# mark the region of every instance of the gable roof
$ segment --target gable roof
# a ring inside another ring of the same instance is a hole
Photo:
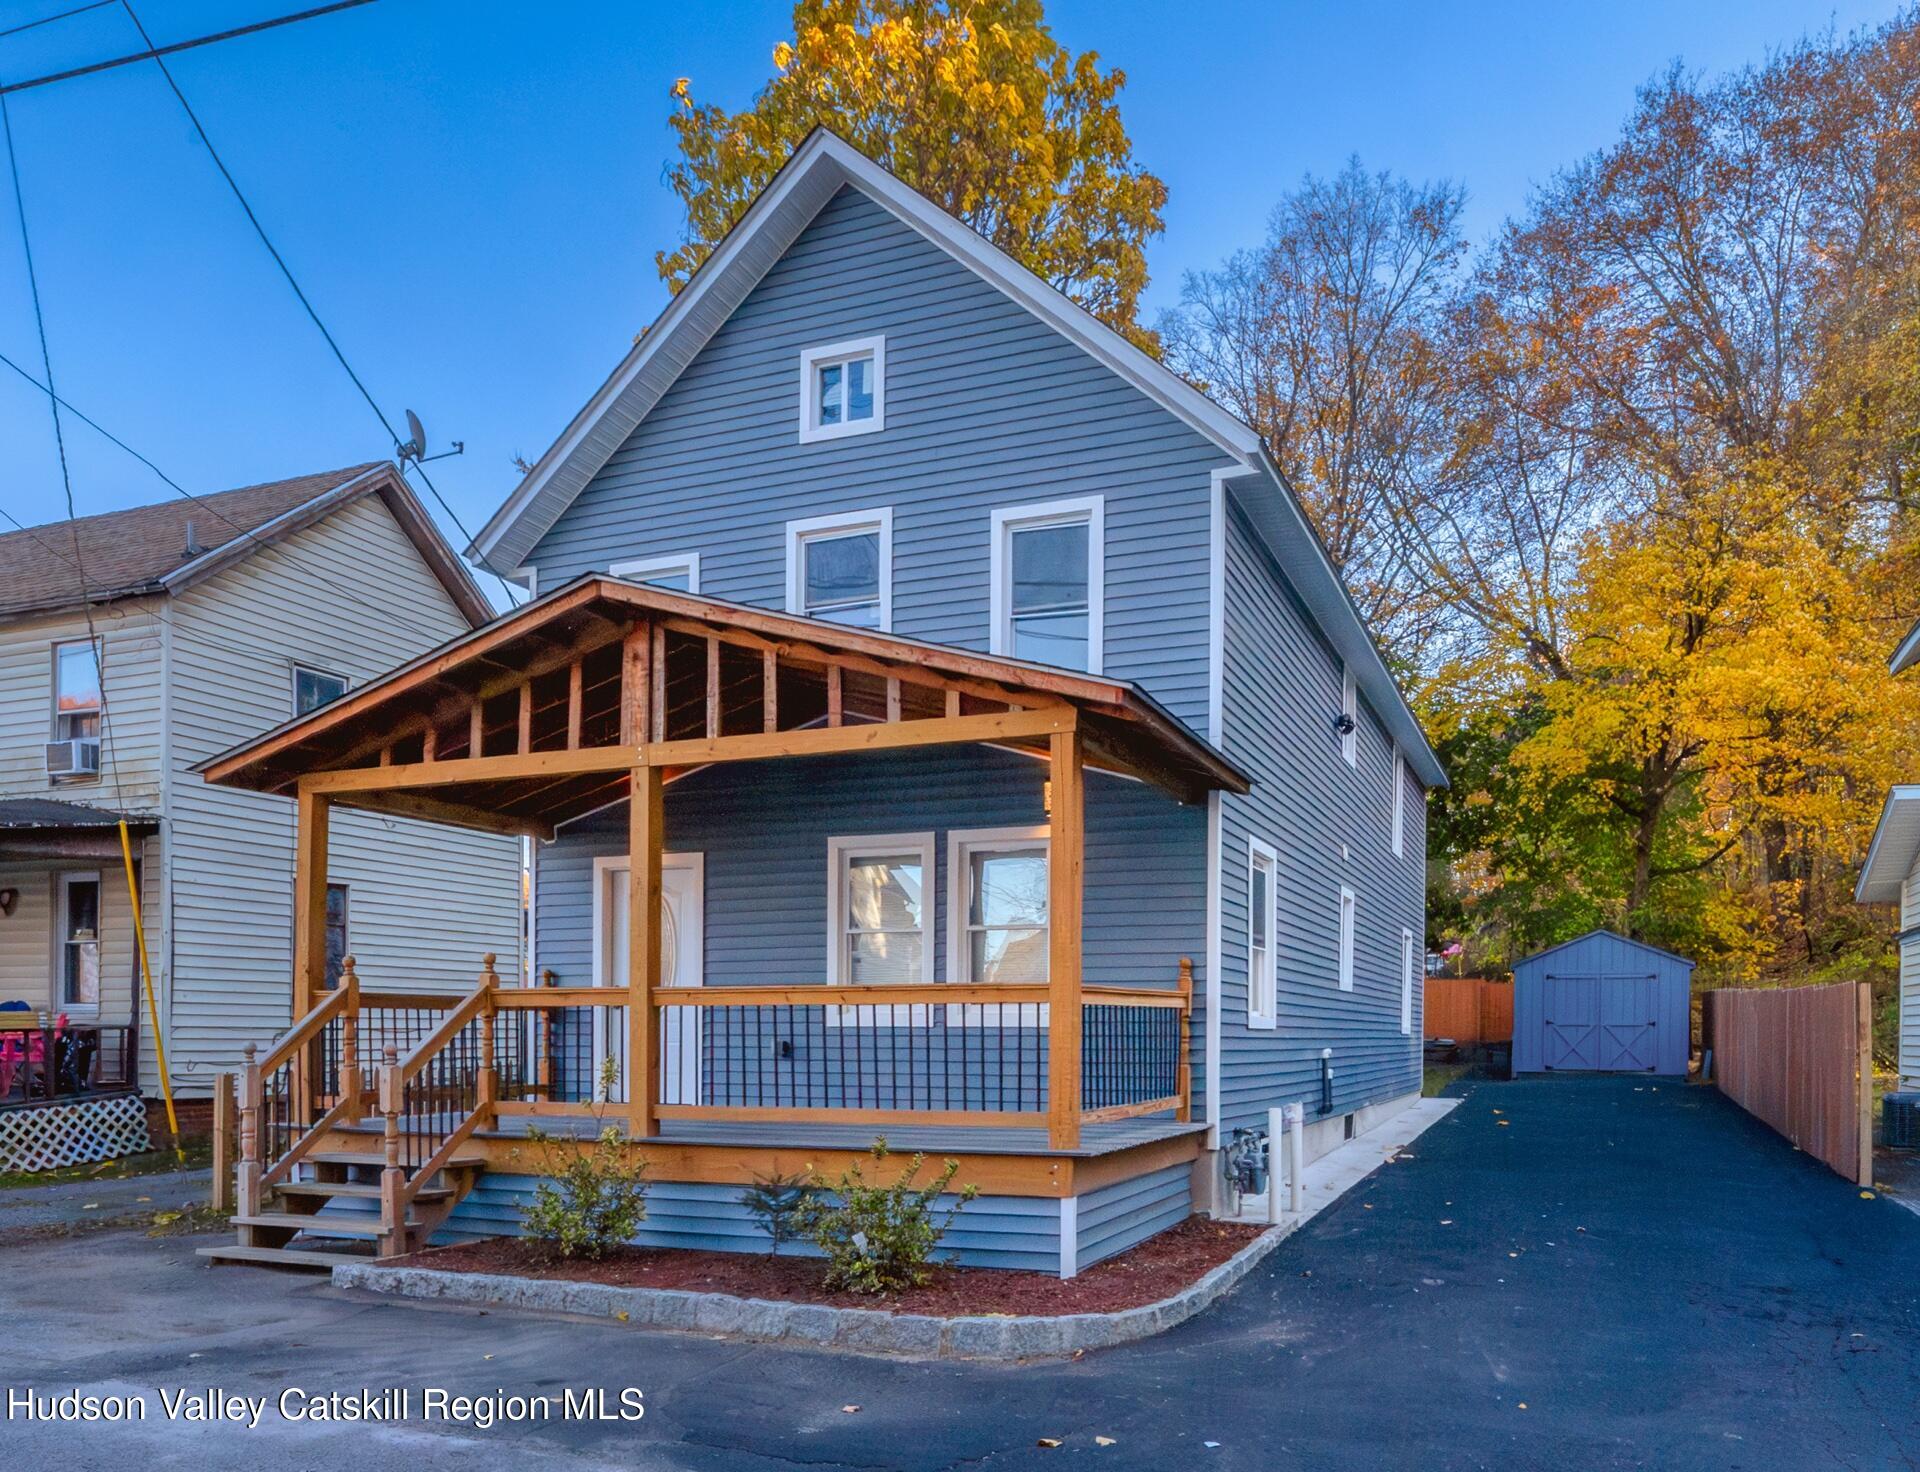
[[[1675,961],[1691,969],[1695,967],[1696,962],[1673,951],[1622,935],[1602,926],[1569,940],[1538,951],[1515,962],[1514,969],[1517,973],[1520,967],[1536,962],[1570,948],[1583,945],[1596,939],[1604,938],[1649,954]]]
[[[1900,784],[1890,787],[1856,886],[1855,901],[1861,903],[1898,902],[1905,880],[1920,859],[1920,784]]]
[[[175,593],[365,497],[378,495],[466,618],[476,626],[493,618],[493,608],[390,462],[379,461],[190,498],[181,498],[0,534],[0,618],[53,612],[135,596]]]
[[[475,538],[467,553],[504,578],[513,575],[560,516],[624,443],[716,332],[824,207],[843,187],[858,190],[1016,302],[1239,463],[1259,484],[1259,496],[1241,495],[1261,533],[1424,785],[1447,786],[1446,775],[1305,514],[1255,430],[935,203],[826,128],[815,128]]]

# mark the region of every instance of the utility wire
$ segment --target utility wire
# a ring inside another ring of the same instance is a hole
[[[116,0],[91,0],[91,2],[56,14],[12,26],[0,31],[0,38],[6,37],[72,17],[116,3]]]
[[[353,385],[379,421],[397,453],[405,443],[349,361],[341,347],[311,302],[214,144],[205,127],[129,1],[121,0],[121,6],[152,53],[152,58],[265,249]],[[433,497],[471,547],[475,539],[456,512],[436,488],[416,460],[412,466]],[[500,579],[511,606],[518,606],[518,599],[511,585]]]
[[[0,96],[92,74],[130,64],[212,44],[319,17],[372,2],[372,0],[337,0],[335,3],[156,48],[149,38],[147,50],[0,86]],[[88,5],[47,20],[63,19],[96,7]]]
[[[397,623],[408,631],[437,644],[447,638],[446,632],[427,629],[401,618],[394,609],[377,607],[345,589],[338,588],[335,575],[307,563],[282,544],[270,542],[230,519],[212,502],[188,490],[163,470],[158,464],[51,390],[30,372],[2,352],[0,362],[40,392],[56,400],[58,406],[144,466],[175,493],[205,510],[210,516],[265,551],[275,554],[296,568],[308,572],[335,596],[362,609],[380,623]],[[30,530],[8,514],[6,518],[22,531]]]

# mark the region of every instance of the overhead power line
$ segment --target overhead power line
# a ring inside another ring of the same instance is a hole
[[[93,0],[86,4],[34,20],[22,23],[0,30],[0,39],[9,36],[72,17],[117,3],[117,0]]]
[[[147,60],[158,60],[164,56],[273,29],[371,3],[374,0],[338,0],[334,3],[159,47],[142,32],[149,49],[0,86],[0,96],[88,75]],[[97,8],[92,4],[29,24],[39,25]],[[23,30],[31,27],[24,25],[14,29]]]
[[[382,426],[395,450],[400,451],[405,444],[306,294],[221,155],[163,57],[170,48],[157,48],[129,0],[121,0],[121,6],[149,48],[151,57],[262,244],[340,366]],[[410,467],[471,547],[475,539],[455,510],[434,485],[416,458]],[[511,584],[499,579],[511,606],[518,606],[518,598]],[[403,475],[409,464],[404,454],[401,458]],[[338,4],[327,9],[345,8]]]

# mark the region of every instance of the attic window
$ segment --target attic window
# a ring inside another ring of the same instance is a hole
[[[884,427],[885,343],[881,336],[802,350],[799,437],[803,443],[879,431]]]
[[[344,696],[347,692],[349,683],[345,677],[321,670],[296,665],[293,669],[293,699],[295,716],[303,716]]]

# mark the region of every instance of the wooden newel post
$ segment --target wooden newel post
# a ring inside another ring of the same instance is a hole
[[[354,956],[348,955],[343,958],[339,987],[346,994],[341,1021],[341,1050],[338,1068],[338,1086],[340,1098],[347,1106],[341,1118],[343,1123],[354,1123],[359,1119],[362,1099],[362,1077],[359,1059],[358,1013],[359,1009],[359,984]]]
[[[537,1097],[542,1100],[550,1100],[552,1096],[553,1070],[552,1063],[552,1020],[545,1008],[533,1013],[533,1023],[539,1043],[539,1048],[534,1081]],[[556,984],[556,973],[549,967],[540,973],[540,986],[551,987]]]
[[[406,1205],[404,1195],[405,1177],[401,1164],[399,1117],[402,1087],[396,1047],[389,1045],[384,1048],[378,1087],[378,1104],[384,1119],[383,1139],[384,1163],[380,1185],[382,1225],[381,1250],[383,1257],[402,1254],[406,1249],[404,1224]]]
[[[1193,960],[1189,957],[1182,957],[1179,962],[1177,987],[1183,1000],[1180,1010],[1177,1074],[1178,1118],[1182,1123],[1191,1121],[1192,1102],[1190,1056],[1191,1020],[1193,989]]]
[[[262,1170],[260,1133],[261,1083],[256,1044],[248,1043],[243,1050],[243,1068],[240,1081],[240,1161],[237,1176],[237,1203],[240,1215],[253,1215],[259,1210]]]
[[[481,1062],[478,1083],[478,1102],[483,1106],[492,1106],[499,1098],[496,1052],[495,1007],[494,994],[500,983],[495,967],[497,958],[493,952],[483,955],[483,963],[480,985],[485,995],[480,1017],[481,1027]]]
[[[1049,1143],[1053,1149],[1071,1149],[1079,1145],[1082,1107],[1082,917],[1084,850],[1083,742],[1077,727],[1050,737],[1049,976]]]

